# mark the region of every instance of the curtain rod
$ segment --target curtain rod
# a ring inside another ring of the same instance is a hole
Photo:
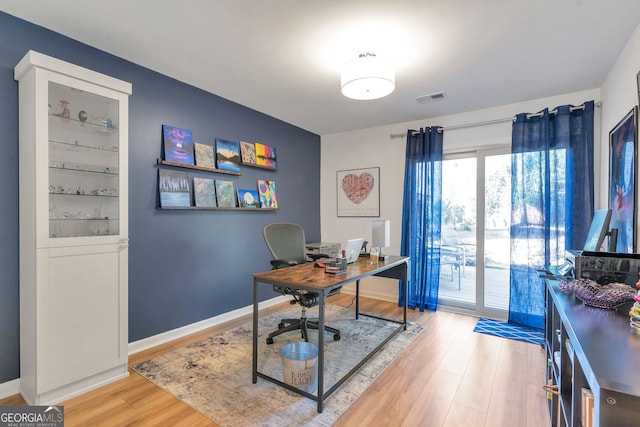
[[[492,120],[477,122],[467,123],[456,125],[440,127],[437,128],[438,132],[441,132],[445,130],[451,130],[495,124],[501,123],[509,121],[515,121],[517,117],[513,116],[511,117],[501,118]],[[577,106],[571,106],[569,111],[575,111],[580,110],[585,108],[585,104]],[[398,138],[406,137],[406,132],[401,134],[390,134],[391,139]],[[528,114],[527,118],[539,117],[543,115],[543,112],[538,113]],[[603,102],[599,101],[595,103],[595,107],[601,107],[602,103]],[[549,111],[549,114],[557,114],[558,110],[556,109]],[[413,135],[417,135],[419,133],[414,131]]]

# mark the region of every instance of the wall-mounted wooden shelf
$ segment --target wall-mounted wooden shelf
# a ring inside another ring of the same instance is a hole
[[[183,164],[159,159],[157,159],[157,164],[170,166],[188,169],[199,170],[203,171],[219,173],[239,176],[242,175],[240,172],[236,172],[224,170],[213,168],[209,168],[200,166]]]
[[[188,207],[176,206],[171,206],[167,207],[159,207],[156,209],[165,210],[217,210],[236,211],[240,210],[247,211],[278,211],[280,208],[255,208],[233,207],[208,207],[192,206]]]
[[[157,164],[189,169],[220,173],[234,175],[243,175],[239,172],[235,172],[214,168],[210,168],[194,165],[190,165],[158,159],[157,160]],[[239,166],[245,166],[273,171],[277,171],[279,169],[272,167],[253,164],[243,163]]]
[[[162,210],[205,210],[238,211],[240,210],[245,211],[278,211],[280,208],[254,208],[232,207],[212,207],[190,206],[168,206],[166,207],[158,206],[157,209]],[[157,164],[160,165],[167,166],[217,173],[240,176],[242,173],[213,168],[209,168],[200,166],[183,164],[164,160],[157,158]],[[278,169],[276,168],[258,165],[246,164],[242,164],[242,165],[254,167],[263,169],[276,171]]]
[[[239,165],[244,166],[246,166],[255,168],[259,168],[267,170],[276,171],[279,169],[276,167],[272,167],[254,164],[246,163],[242,163]]]

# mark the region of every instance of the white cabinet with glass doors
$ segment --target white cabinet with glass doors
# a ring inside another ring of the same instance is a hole
[[[131,93],[131,84],[30,50],[15,68],[15,79],[19,81],[20,171],[20,273],[21,374],[20,391],[28,404],[37,405],[55,403],[127,375],[128,312],[128,202],[128,98]]]

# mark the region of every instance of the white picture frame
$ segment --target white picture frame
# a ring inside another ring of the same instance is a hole
[[[370,167],[372,168],[354,169],[337,171],[337,217],[380,217],[380,167]]]

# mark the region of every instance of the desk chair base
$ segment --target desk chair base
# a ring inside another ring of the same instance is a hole
[[[274,340],[273,339],[274,337],[287,332],[294,331],[300,329],[302,338],[308,343],[308,329],[313,329],[317,330],[319,326],[317,321],[303,317],[299,319],[282,319],[278,325],[278,330],[270,333],[266,339],[267,345],[273,344]],[[336,341],[340,340],[340,330],[325,325],[325,331],[333,333],[333,339]]]

